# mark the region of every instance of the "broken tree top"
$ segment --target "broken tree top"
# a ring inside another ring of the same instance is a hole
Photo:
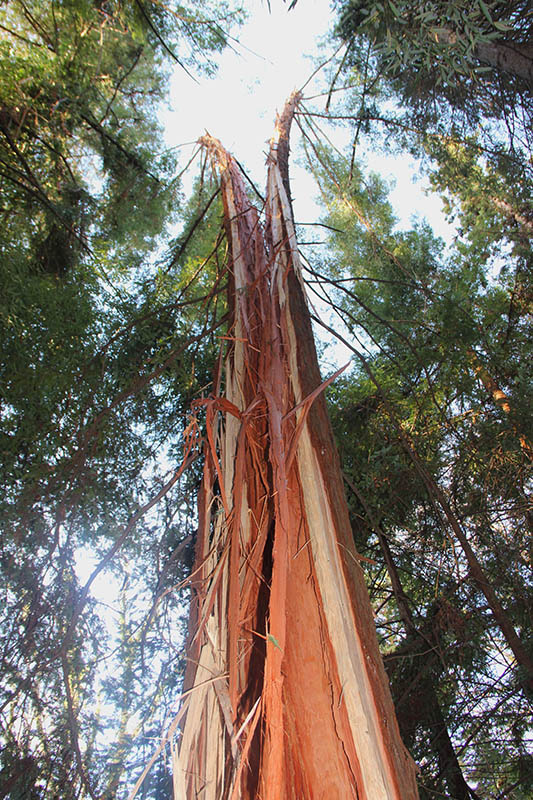
[[[198,501],[199,524],[188,643],[181,738],[174,750],[175,798],[215,800],[349,798],[364,800],[410,800],[417,797],[414,766],[402,744],[378,648],[370,604],[354,546],[337,455],[325,407],[322,382],[299,267],[299,258],[289,196],[288,163],[290,126],[300,95],[294,92],[278,119],[268,158],[267,194],[262,218],[248,198],[238,164],[215,138],[202,139],[220,177],[229,254],[228,259],[230,320],[221,369],[215,376],[213,395],[202,402],[206,412],[206,440],[203,482]]]

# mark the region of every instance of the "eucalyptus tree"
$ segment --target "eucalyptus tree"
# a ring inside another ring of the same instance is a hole
[[[290,199],[288,164],[290,126],[302,94],[294,92],[278,118],[269,151],[264,223],[247,195],[239,165],[218,141],[207,135],[201,140],[220,177],[228,245],[228,334],[214,376],[212,393],[201,402],[206,408],[205,465],[198,505],[198,535],[195,566],[191,575],[192,598],[183,703],[178,718],[184,718],[181,738],[172,756],[176,797],[192,798],[202,794],[211,800],[260,797],[270,800],[323,797],[325,790],[337,797],[367,797],[376,800],[417,800],[414,764],[401,741],[375,635],[372,613],[350,526],[338,460],[322,392],[335,377],[321,381],[303,285]]]
[[[336,2],[336,34],[346,46],[334,68],[325,110],[318,115],[340,121],[353,130],[352,156],[346,163],[324,148],[311,113],[300,118],[311,166],[318,174],[330,232],[326,257],[312,259],[310,281],[333,307],[348,346],[354,348],[359,368],[329,392],[359,550],[375,562],[367,568],[402,735],[421,768],[421,796],[528,798],[533,772],[530,750],[531,652],[531,385],[526,366],[531,360],[532,287],[531,282],[531,15],[522,3],[459,3]],[[383,183],[360,167],[366,150],[376,145],[386,152],[415,154],[457,228],[457,238],[445,249],[424,225],[398,233]]]
[[[527,3],[474,2],[429,3],[405,2],[365,3],[337,1],[336,35],[346,43],[346,51],[338,75],[348,76],[355,89],[351,96],[349,113],[356,122],[356,133],[372,129],[373,135],[381,130],[389,147],[406,147],[426,157],[426,166],[436,189],[442,193],[466,240],[476,239],[477,258],[484,256],[480,241],[485,240],[485,258],[505,251],[506,269],[517,288],[510,294],[530,298],[532,288],[527,278],[533,215],[531,195],[533,25]]]
[[[531,650],[528,642],[533,595],[529,572],[531,523],[529,499],[531,444],[525,432],[530,431],[531,387],[522,370],[532,356],[527,317],[510,327],[507,275],[491,276],[479,237],[447,249],[423,222],[410,231],[398,231],[384,181],[312,139],[313,121],[300,117],[310,161],[317,175],[325,211],[328,247],[310,259],[307,276],[316,293],[332,307],[336,321],[331,323],[353,350],[357,367],[328,390],[333,423],[341,456],[358,550],[370,560],[367,572],[402,735],[420,767],[420,796],[466,798],[508,796],[526,798],[532,786],[527,722],[531,692]]]
[[[2,185],[0,245],[2,360],[0,371],[2,500],[1,505],[1,733],[0,795],[14,797],[93,797],[120,793],[152,741],[167,706],[167,687],[177,684],[181,666],[174,640],[182,611],[166,589],[184,575],[194,527],[192,514],[184,521],[197,470],[181,478],[175,471],[184,458],[178,443],[188,426],[187,411],[197,383],[207,383],[215,330],[225,312],[215,293],[206,301],[206,285],[222,280],[210,266],[195,284],[203,249],[217,246],[207,220],[197,227],[200,243],[185,250],[178,239],[164,253],[157,239],[175,218],[181,201],[173,154],[166,149],[156,111],[166,96],[172,63],[194,75],[208,75],[241,11],[222,4],[92,3],[14,2],[2,4],[0,55],[0,178]],[[93,583],[104,570],[121,601],[108,612],[90,596]],[[198,214],[194,204],[183,212],[184,225]],[[164,501],[145,521],[141,520],[159,498]],[[142,627],[148,616],[159,634]],[[192,309],[203,302],[203,316]],[[204,185],[196,194],[203,203]]]
[[[414,111],[435,124],[452,122],[459,127],[467,126],[472,130],[480,120],[515,121],[523,133],[522,145],[530,141],[531,125],[531,92],[533,84],[533,32],[528,2],[465,2],[461,0],[421,3],[411,0],[366,3],[358,0],[337,0],[335,7],[337,15],[337,34],[349,44],[350,52],[346,60],[360,63],[370,53],[375,62],[375,66]]]

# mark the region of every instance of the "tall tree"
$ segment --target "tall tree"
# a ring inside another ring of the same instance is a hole
[[[329,390],[334,424],[346,481],[351,491],[350,505],[358,550],[375,561],[370,592],[381,612],[378,619],[402,735],[422,769],[420,787],[422,796],[497,797],[501,786],[510,786],[516,798],[528,797],[531,769],[523,726],[530,700],[531,660],[530,642],[531,584],[528,573],[530,527],[528,487],[531,466],[529,446],[524,436],[531,423],[517,411],[531,394],[527,381],[514,382],[508,396],[494,383],[507,367],[497,356],[504,341],[518,361],[530,359],[530,340],[522,337],[530,324],[527,316],[509,328],[506,277],[488,279],[480,236],[447,252],[424,224],[408,232],[398,231],[383,181],[325,147],[313,133],[316,119],[300,116],[300,122],[327,212],[328,247],[311,258],[308,273],[317,294],[334,308],[335,326],[356,356],[360,367]],[[485,736],[493,736],[507,755],[502,759],[487,754]],[[469,191],[466,171],[461,191]]]
[[[384,798],[416,798],[414,769],[400,739],[377,645],[372,615],[348,519],[337,458],[327,418],[307,307],[301,283],[299,259],[289,198],[288,171],[288,134],[299,95],[293,95],[278,122],[270,152],[264,234],[255,209],[249,203],[237,165],[216,140],[205,140],[221,176],[227,234],[230,245],[230,344],[207,405],[207,439],[209,444],[200,503],[200,523],[196,565],[191,576],[196,590],[190,632],[183,737],[173,765],[181,796],[194,798],[201,791],[211,798],[321,797],[325,789],[337,797]]]
[[[142,3],[10,2],[1,5],[0,80],[0,179],[2,187],[0,243],[2,363],[0,369],[1,421],[1,584],[4,601],[0,616],[1,666],[0,795],[15,797],[93,797],[122,791],[165,713],[168,688],[179,680],[180,665],[171,653],[155,663],[151,658],[161,638],[179,626],[179,605],[172,596],[151,615],[159,635],[143,630],[148,605],[183,575],[193,523],[182,524],[188,489],[199,476],[179,477],[171,466],[181,459],[179,441],[184,428],[193,374],[202,379],[212,344],[209,335],[224,313],[215,300],[205,302],[203,319],[189,310],[206,292],[192,280],[204,258],[200,244],[182,254],[178,242],[168,256],[156,252],[157,236],[171,223],[180,200],[173,156],[166,152],[156,107],[165,98],[170,62],[192,71],[209,71],[226,40],[226,28],[242,14],[223,5],[181,6]],[[91,588],[103,569],[120,574],[119,562],[129,570],[116,623],[91,596]],[[141,514],[166,495],[168,504],[143,523]],[[103,679],[104,663],[112,664],[110,677]],[[216,282],[215,267],[205,270]],[[160,460],[164,440],[167,460]],[[195,207],[183,214],[194,219]]]

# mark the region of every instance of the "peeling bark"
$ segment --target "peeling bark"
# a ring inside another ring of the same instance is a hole
[[[264,227],[247,197],[237,164],[215,139],[202,139],[220,176],[230,257],[230,301],[233,322],[221,373],[215,378],[213,395],[205,400],[208,441],[199,510],[199,529],[196,564],[191,581],[194,588],[185,686],[187,710],[175,766],[185,784],[183,800],[200,797],[206,800],[314,800],[319,798],[373,800],[416,800],[415,768],[400,739],[389,689],[377,644],[371,607],[353,542],[339,464],[326,411],[309,316],[299,269],[299,260],[288,191],[288,131],[298,96],[294,94],[278,121],[270,149]]]

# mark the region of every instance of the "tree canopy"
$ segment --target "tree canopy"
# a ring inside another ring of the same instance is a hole
[[[173,645],[183,613],[173,599],[159,619],[171,638],[162,648],[162,628],[154,644],[141,625],[159,596],[184,573],[190,554],[193,523],[191,492],[197,478],[194,466],[180,484],[173,473],[182,460],[180,443],[193,393],[209,380],[205,364],[213,345],[211,335],[224,313],[215,293],[201,301],[217,267],[209,265],[198,282],[195,275],[214,243],[207,216],[196,228],[197,243],[182,255],[179,241],[157,239],[178,216],[194,221],[208,187],[202,184],[189,208],[183,206],[174,153],[167,151],[157,117],[173,63],[193,75],[213,71],[214,59],[242,12],[223,5],[66,2],[9,2],[2,5],[0,56],[0,172],[2,184],[2,223],[0,237],[2,363],[0,375],[1,414],[2,534],[2,737],[0,788],[1,797],[114,797],[131,778],[130,773],[158,733],[165,714],[167,686],[175,688],[180,662]],[[89,588],[105,565],[121,599],[118,610],[106,613]],[[153,777],[152,797],[168,790],[168,770]],[[143,520],[143,514],[160,494],[166,501]]]

